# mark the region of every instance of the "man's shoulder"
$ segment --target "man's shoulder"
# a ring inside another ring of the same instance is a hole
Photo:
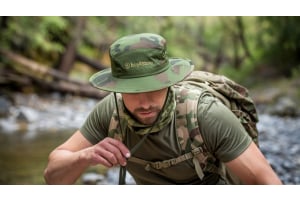
[[[98,114],[96,115],[101,115],[103,117],[111,116],[111,115],[115,108],[115,103],[113,94],[109,94],[106,96],[98,102],[95,106],[93,110]]]
[[[107,106],[112,105],[112,106],[116,105],[114,103],[114,98],[113,93],[110,93],[107,95],[97,103],[97,106]]]
[[[182,85],[174,87],[176,96],[176,106],[177,118],[181,120],[185,116],[189,122],[196,121],[201,122],[201,126],[208,127],[205,125],[212,123],[213,120],[220,119],[221,122],[225,119],[230,119],[233,117],[233,113],[216,97],[208,91],[194,86],[185,85]]]
[[[198,87],[191,85],[176,85],[172,88],[174,88],[176,97],[177,106],[181,104],[189,104],[186,106],[192,105],[194,104],[198,106],[198,107],[201,106],[204,108],[205,108],[209,109],[210,105],[215,102],[217,103],[221,103],[221,101],[208,91]]]

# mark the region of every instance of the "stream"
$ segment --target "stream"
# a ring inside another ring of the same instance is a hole
[[[49,96],[26,95],[16,94],[14,98],[14,107],[10,102],[5,99],[0,99],[0,110],[3,114],[3,109],[7,108],[8,116],[0,118],[0,184],[13,185],[40,185],[45,184],[43,177],[43,171],[46,167],[48,155],[50,151],[67,139],[73,132],[79,128],[90,111],[98,101],[93,99],[65,96],[63,97],[57,94],[53,94]],[[260,133],[259,140],[260,148],[273,168],[282,180],[284,184],[300,184],[300,118],[280,117],[261,113],[258,128]],[[89,169],[76,184],[117,184],[118,176],[118,167],[108,170],[102,167]],[[129,174],[127,178],[127,184],[135,184]]]

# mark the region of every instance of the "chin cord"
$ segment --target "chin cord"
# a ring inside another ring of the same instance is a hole
[[[125,185],[126,183],[125,178],[126,180],[126,167],[124,166],[120,166],[119,177],[119,185]],[[123,131],[121,123],[121,121],[119,113],[118,104],[117,99],[116,92],[113,92],[114,96],[115,103],[117,114],[118,116],[120,129],[122,137],[123,137]],[[125,134],[124,138],[128,135],[125,133],[126,135]]]

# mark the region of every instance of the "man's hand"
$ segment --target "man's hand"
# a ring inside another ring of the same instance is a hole
[[[83,150],[82,154],[86,160],[91,164],[89,165],[94,165],[101,164],[107,167],[111,167],[119,164],[123,166],[127,165],[126,159],[130,157],[130,152],[126,146],[121,142],[118,140],[111,138],[107,137],[95,145],[84,150]]]
[[[86,169],[88,167],[92,165],[102,164],[107,167],[111,167],[119,164],[123,166],[126,165],[126,159],[130,157],[130,152],[126,146],[120,141],[112,138],[106,138],[97,144],[93,145],[83,136],[79,130],[78,130],[65,142],[54,150],[53,150],[49,156],[49,161],[44,173],[45,180],[47,184],[73,184]]]

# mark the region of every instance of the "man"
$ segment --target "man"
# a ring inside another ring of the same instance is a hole
[[[195,109],[190,108],[196,115],[197,128],[201,129],[201,137],[213,159],[204,159],[206,163],[200,163],[194,159],[188,159],[181,147],[182,143],[178,140],[179,131],[176,127],[179,123],[176,110],[179,105],[178,99],[179,94],[174,85],[184,79],[192,72],[194,67],[190,61],[178,58],[168,58],[166,51],[166,40],[159,35],[148,33],[143,33],[123,37],[113,43],[110,48],[111,68],[99,72],[93,75],[90,80],[93,85],[99,89],[113,92],[97,104],[81,128],[77,131],[65,142],[52,151],[49,157],[49,162],[44,174],[46,182],[50,184],[73,184],[89,166],[100,164],[109,167],[120,165],[122,169],[126,169],[131,173],[137,184],[231,184],[220,172],[225,168],[244,184],[281,184],[280,180],[272,169],[263,155],[233,113],[218,100],[210,95],[196,96],[197,103]],[[218,169],[214,172],[206,171],[206,168],[196,167],[208,163],[213,163]],[[168,166],[165,161],[158,167],[159,161],[170,160]],[[185,94],[189,97],[192,90],[187,89]]]

